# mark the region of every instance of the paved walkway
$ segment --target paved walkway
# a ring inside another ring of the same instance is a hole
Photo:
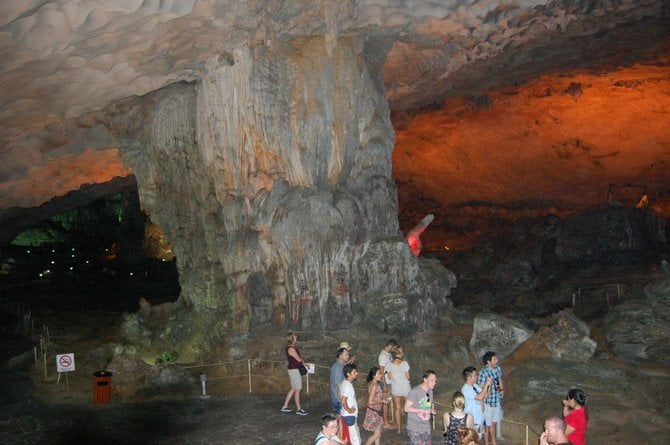
[[[30,389],[31,384],[27,377],[21,378],[20,374],[1,370],[3,393],[0,403],[0,444],[90,444],[94,445],[195,444],[293,444],[310,445],[320,429],[320,416],[328,411],[329,403],[325,400],[315,400],[305,396],[304,408],[310,412],[307,416],[298,416],[294,413],[286,414],[280,412],[283,395],[237,395],[224,398],[210,398],[202,400],[197,397],[131,403],[112,400],[112,404],[100,405],[83,402],[75,396],[73,404],[66,395],[59,403],[47,403],[35,397]],[[391,430],[384,430],[381,443],[392,445],[406,444],[406,436]],[[435,431],[434,444],[441,443],[441,433]],[[362,431],[363,440],[370,434]]]

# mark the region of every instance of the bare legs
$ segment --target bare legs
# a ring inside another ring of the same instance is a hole
[[[380,445],[382,430],[383,426],[381,426],[375,430],[372,436],[371,436],[366,440],[365,445],[370,445],[374,444],[376,445]]]
[[[497,423],[493,423],[493,424],[489,426],[487,424],[484,434],[484,444],[487,445],[497,445],[496,435],[496,431]]]
[[[391,426],[389,422],[388,415],[388,404],[384,402],[383,407],[383,427],[389,427]],[[385,390],[383,395],[386,400],[390,396],[390,392],[388,392],[388,388],[387,390]]]
[[[301,409],[300,395],[301,389],[295,389],[291,388],[288,392],[286,396],[283,408],[287,408],[291,398],[294,398],[297,410]]]
[[[394,406],[395,420],[398,433],[401,433],[402,422],[401,419],[401,408],[404,409],[405,401],[405,397],[401,396],[393,396],[394,402]]]

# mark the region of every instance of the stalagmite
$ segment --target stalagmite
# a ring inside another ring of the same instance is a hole
[[[360,38],[339,38],[336,45],[324,45],[323,36],[245,49],[208,60],[197,84],[183,83],[108,111],[122,146],[123,156],[137,174],[141,204],[166,234],[176,254],[182,289],[181,302],[198,315],[187,333],[168,325],[166,332],[172,343],[191,343],[194,336],[214,337],[228,331],[244,331],[269,321],[302,329],[342,329],[366,317],[377,316],[376,309],[366,309],[365,300],[377,301],[390,294],[412,300],[391,330],[417,325],[429,326],[447,306],[453,277],[448,271],[423,273],[398,228],[396,188],[391,177],[391,152],[394,140],[387,103],[363,56],[365,42]],[[147,117],[140,121],[126,119],[129,115]],[[437,310],[425,311],[426,303]]]

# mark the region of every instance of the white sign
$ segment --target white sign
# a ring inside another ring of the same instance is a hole
[[[62,354],[56,355],[57,372],[61,373],[62,372],[70,372],[75,370],[75,364],[74,353],[70,353],[66,354]]]
[[[308,371],[308,374],[314,374],[315,372],[315,364],[313,363],[305,363],[304,365]]]

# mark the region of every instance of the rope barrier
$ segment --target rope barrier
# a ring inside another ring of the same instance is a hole
[[[262,364],[270,364],[274,367],[284,367],[286,362],[282,360],[269,360],[258,358],[249,359],[247,358],[227,361],[185,366],[179,365],[182,370],[192,370],[219,367],[224,368],[235,365],[239,366],[246,363],[246,373],[230,374],[224,376],[206,377],[208,381],[248,378],[248,392],[253,394],[253,379],[262,379],[275,381],[284,380],[283,376],[252,373],[252,368],[256,368]],[[61,338],[50,334],[49,329],[45,322],[41,327],[41,332],[36,332],[34,326],[34,318],[29,311],[26,315],[25,309],[17,305],[13,308],[19,313],[23,312],[23,328],[31,333],[34,340],[39,339],[39,346],[34,347],[35,368],[39,373],[38,361],[42,361],[43,367],[44,379],[48,379],[47,368],[47,360],[52,354],[48,351],[52,338]],[[529,445],[529,433],[531,432],[539,438],[540,434],[534,430],[527,424],[510,420],[503,419],[503,423],[525,427],[525,444]],[[310,374],[306,374],[306,393],[310,395],[310,385],[329,388],[330,382],[310,379]],[[367,384],[356,382],[355,386],[357,391],[363,392],[367,390]],[[315,369],[329,370],[331,366],[313,363]],[[446,411],[449,405],[434,401],[434,406],[442,408]],[[392,417],[394,412],[392,403],[388,406]],[[432,417],[433,428],[435,428],[437,415]],[[84,380],[73,373],[72,378],[78,380]],[[205,391],[203,386],[203,396],[206,396]],[[204,373],[201,373],[201,384]],[[61,381],[59,374],[57,382]]]
[[[210,368],[216,366],[247,363],[247,373],[213,377],[207,377],[207,380],[213,381],[247,377],[248,381],[248,392],[253,394],[253,380],[258,378],[262,379],[275,381],[284,380],[284,376],[262,374],[252,373],[252,361],[255,366],[264,363],[268,363],[285,367],[286,362],[260,359],[240,359],[238,360],[198,365],[182,366],[182,369],[187,369]],[[530,445],[530,432],[534,433],[539,439],[540,435],[527,424],[510,420],[503,419],[503,423],[524,427],[524,441],[525,445]],[[310,395],[310,385],[315,386],[329,388],[331,381],[325,381],[315,380],[310,378],[311,373],[305,376],[306,382],[306,393]],[[367,384],[356,382],[354,383],[357,393],[361,393],[367,391]],[[435,407],[446,412],[450,405],[434,401]],[[433,429],[436,429],[436,424],[440,420],[438,414],[431,417]],[[313,362],[314,368],[330,369],[330,367]],[[393,403],[388,406],[392,417],[394,412]]]

